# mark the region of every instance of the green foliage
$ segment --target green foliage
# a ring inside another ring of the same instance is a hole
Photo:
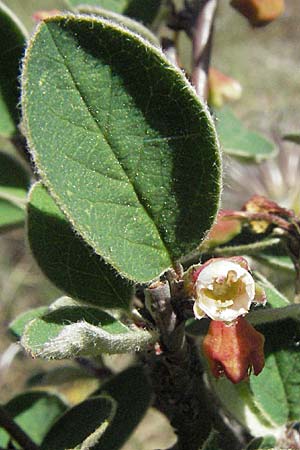
[[[265,138],[255,132],[249,131],[227,106],[216,113],[217,119],[216,124],[221,144],[226,154],[240,158],[257,162],[260,162],[265,159],[275,156],[277,151],[273,144]]]
[[[160,52],[128,31],[104,20],[66,16],[48,20],[38,28],[27,51],[23,73],[23,107],[28,141],[41,176],[53,196],[75,228],[93,248],[120,272],[129,278],[141,281],[152,279],[181,256],[196,247],[211,224],[217,209],[220,190],[220,163],[214,129],[208,114],[180,72],[170,65]],[[57,136],[60,143],[59,153],[53,136]]]
[[[120,322],[108,314],[96,308],[90,307],[85,307],[65,306],[51,311],[39,318],[30,321],[24,330],[21,342],[24,348],[33,356],[56,359],[73,358],[79,356],[94,356],[104,353],[125,353],[132,352],[145,348],[150,344],[154,342],[157,336],[146,331],[134,330],[130,330]]]
[[[115,417],[103,436],[100,441],[97,450],[116,450],[120,449],[142,418],[149,406],[151,401],[152,395],[148,380],[142,368],[138,366],[127,369],[117,375],[101,387],[99,394],[105,393],[113,398],[117,404],[117,409]]]
[[[1,166],[0,175],[0,230],[6,230],[6,229],[22,225],[24,223],[25,215],[25,204],[29,182],[29,175],[17,159],[9,154],[0,150],[0,168]]]
[[[69,222],[42,185],[38,183],[31,189],[28,206],[28,237],[32,251],[40,267],[52,282],[76,299],[104,307],[115,307],[128,309],[133,293],[132,285],[116,274],[116,272],[88,247],[80,237],[73,231]]]
[[[26,34],[24,28],[17,17],[0,1],[0,65],[1,69],[0,74],[0,135],[5,136],[11,136],[17,133],[17,126],[19,122],[19,116],[17,106],[19,97],[18,80],[20,60],[23,52]]]
[[[13,336],[19,339],[22,335],[24,331],[26,325],[32,320],[45,314],[48,309],[48,308],[43,306],[34,309],[30,309],[19,315],[10,323],[9,327],[9,331],[11,332]]]
[[[111,422],[115,414],[116,408],[116,403],[112,398],[106,395],[93,397],[86,400],[70,409],[62,416],[59,419],[49,431],[42,442],[41,450],[63,450],[76,447],[82,450],[97,450],[101,448],[101,437]]]
[[[6,410],[14,419],[24,432],[25,431],[36,444],[40,444],[48,431],[58,417],[66,410],[66,406],[59,397],[53,394],[45,392],[31,391],[33,392],[25,392],[15,397],[6,404],[4,406]],[[8,433],[1,428],[0,429],[0,446],[5,449],[10,439]]]

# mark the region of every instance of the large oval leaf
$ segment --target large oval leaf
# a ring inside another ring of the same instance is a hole
[[[39,265],[48,278],[58,287],[76,299],[102,307],[111,308],[121,308],[128,309],[133,295],[133,287],[126,279],[122,278],[107,264],[87,246],[83,240],[74,232],[66,218],[41,183],[36,183],[30,191],[28,207],[28,237],[31,249]]]
[[[209,115],[182,74],[167,61],[160,51],[129,31],[107,21],[83,16],[62,16],[49,19],[39,26],[27,50],[23,75],[23,108],[29,145],[42,178],[57,202],[76,229],[90,245],[120,272],[129,278],[142,281],[151,279],[167,268],[178,258],[196,247],[213,221],[218,205],[220,190],[220,165],[219,150],[214,128]]]

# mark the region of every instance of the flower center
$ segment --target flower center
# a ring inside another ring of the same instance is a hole
[[[219,307],[228,307],[234,303],[233,299],[235,299],[241,295],[245,290],[245,285],[240,277],[237,280],[237,273],[233,270],[229,270],[226,277],[219,278],[215,278],[212,284],[208,287],[203,290],[204,295],[214,300],[221,305]]]

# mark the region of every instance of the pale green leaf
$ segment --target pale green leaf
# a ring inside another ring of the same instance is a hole
[[[95,254],[73,230],[65,217],[41,183],[37,183],[30,192],[28,208],[28,237],[32,252],[43,271],[54,284],[76,299],[106,307],[115,307],[128,309],[133,293],[133,287],[127,281],[116,274],[109,265],[105,263],[99,256]]]
[[[10,415],[22,429],[35,443],[39,445],[50,428],[55,421],[65,410],[66,406],[58,396],[45,392],[31,391],[33,392],[25,392],[15,397],[4,406],[7,411]],[[0,446],[5,449],[10,439],[6,431],[0,428]]]
[[[177,259],[197,246],[211,225],[217,210],[220,191],[220,163],[218,146],[213,125],[206,109],[200,102],[181,72],[172,66],[158,50],[132,33],[108,21],[86,17],[67,16],[48,19],[38,27],[27,51],[23,73],[23,109],[28,141],[41,177],[74,227],[93,248],[126,277],[140,281],[149,280],[157,276]]]
[[[98,16],[107,19],[111,20],[127,28],[131,31],[139,35],[150,42],[152,45],[159,46],[159,41],[157,37],[147,28],[140,23],[123,15],[112,12],[103,8],[90,6],[91,5],[82,5],[77,7],[77,11],[82,14],[86,14]]]
[[[258,162],[276,155],[277,151],[274,144],[259,134],[255,132],[248,130],[242,123],[233,113],[230,108],[226,107],[216,113],[217,118],[216,123],[217,129],[222,147],[223,147],[224,152],[232,156]]]
[[[107,395],[100,395],[102,396],[93,397],[86,400],[70,409],[62,416],[58,420],[45,436],[41,446],[41,450],[62,450],[78,448],[81,450],[98,450],[98,442],[105,431],[111,422],[115,414],[117,405],[115,401]]]
[[[29,187],[29,176],[17,159],[5,152],[0,151],[0,230],[4,230],[8,228],[19,226],[23,224],[25,217],[25,205],[28,187]]]
[[[15,337],[19,339],[22,335],[24,331],[26,325],[32,320],[45,314],[48,308],[43,306],[34,309],[30,309],[23,313],[17,316],[9,325],[9,330]]]
[[[56,359],[73,358],[79,356],[96,356],[102,353],[110,353],[108,354],[133,352],[146,348],[157,339],[156,335],[143,330],[131,330],[108,314],[96,308],[88,307],[71,307],[66,306],[52,311],[39,318],[31,321],[25,328],[21,341],[22,346],[33,356],[51,359]]]
[[[25,42],[26,32],[23,26],[18,19],[6,5],[0,2],[0,91],[0,135],[5,136],[12,136],[17,133],[17,126],[19,122],[19,115],[17,107],[19,99],[19,94],[18,79],[20,63],[23,52]]]
[[[132,18],[147,25],[151,25],[154,20],[159,12],[162,0],[67,0],[71,6],[85,5],[89,5],[95,7],[105,8],[105,9],[119,14],[123,14]]]
[[[257,260],[258,260],[277,270],[283,269],[287,271],[295,271],[295,269],[290,257],[282,255],[262,254],[260,254],[255,256]]]

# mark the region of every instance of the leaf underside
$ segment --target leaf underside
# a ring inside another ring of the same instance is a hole
[[[70,16],[49,19],[39,26],[27,51],[23,75],[23,109],[29,144],[41,176],[51,193],[74,227],[93,248],[126,277],[139,281],[151,280],[168,267],[178,258],[197,246],[211,225],[217,210],[220,191],[220,157],[214,127],[208,114],[180,72],[170,65],[159,51],[132,33],[104,20]]]

